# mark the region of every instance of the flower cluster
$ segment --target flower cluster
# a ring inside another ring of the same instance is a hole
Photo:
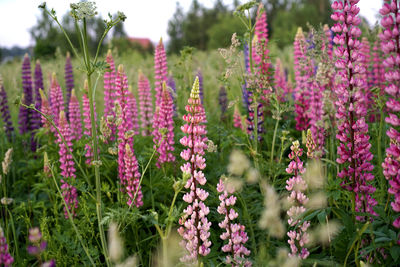
[[[386,157],[382,166],[384,170],[384,176],[389,182],[390,187],[388,191],[395,196],[391,206],[396,213],[400,212],[400,126],[400,73],[399,69],[400,59],[399,33],[400,27],[400,8],[397,0],[386,0],[380,12],[383,17],[381,23],[385,30],[379,35],[382,43],[382,51],[388,55],[382,64],[388,68],[385,73],[385,77],[387,84],[385,91],[389,96],[386,105],[388,112],[388,117],[384,120],[390,125],[390,129],[387,131],[387,135],[390,139],[390,145],[386,150]],[[395,219],[393,224],[396,228],[400,228],[400,216]]]
[[[74,217],[75,214],[78,207],[77,190],[72,184],[71,186],[72,179],[76,179],[75,171],[74,162],[71,154],[73,150],[72,145],[72,134],[70,126],[67,121],[65,115],[64,111],[61,111],[59,117],[59,130],[65,141],[65,144],[59,134],[58,137],[57,142],[59,146],[59,159],[62,179],[61,180],[61,184],[62,194],[69,210]],[[64,208],[65,218],[68,219],[68,213],[65,207]]]
[[[0,266],[3,265],[5,266],[3,267],[11,267],[14,261],[13,257],[9,254],[8,249],[7,241],[4,235],[3,229],[0,226]]]
[[[69,103],[69,121],[71,128],[72,132],[72,136],[74,140],[80,140],[82,137],[82,120],[81,116],[80,105],[77,98],[75,94],[75,90],[74,89],[71,91],[71,95]]]
[[[337,23],[332,27],[332,31],[336,33],[334,41],[338,46],[335,50],[335,54],[337,58],[335,65],[338,71],[340,81],[335,87],[335,91],[337,99],[336,104],[337,110],[336,117],[338,121],[338,132],[336,137],[340,142],[337,150],[339,157],[336,161],[344,167],[338,176],[343,179],[342,186],[349,191],[355,192],[355,205],[356,211],[375,215],[373,208],[377,203],[372,196],[376,189],[372,185],[366,183],[374,179],[374,175],[372,174],[373,166],[370,162],[374,156],[370,153],[371,144],[369,143],[368,126],[366,122],[367,108],[365,104],[365,96],[362,89],[366,86],[366,82],[363,76],[365,69],[362,63],[361,46],[359,39],[361,35],[361,31],[358,27],[361,21],[358,15],[360,9],[357,5],[359,0],[334,1],[331,8],[335,10],[331,17]],[[357,220],[365,220],[364,216],[357,216]]]
[[[226,240],[229,242],[222,247],[222,251],[229,254],[226,258],[226,263],[235,266],[250,266],[252,265],[250,261],[245,259],[245,255],[246,256],[250,255],[250,251],[243,245],[248,241],[248,237],[245,231],[245,227],[239,223],[232,223],[238,217],[238,213],[233,209],[237,199],[233,194],[235,189],[231,187],[229,192],[221,178],[217,186],[217,190],[220,194],[219,196],[220,204],[217,209],[218,213],[225,216],[224,220],[219,223],[219,228],[226,230],[220,236],[221,240]]]
[[[158,121],[154,122],[153,139],[154,143],[154,147],[157,151],[158,156],[156,166],[161,169],[161,165],[166,162],[171,162],[175,161],[175,157],[172,153],[174,150],[174,134],[173,127],[174,129],[173,112],[173,104],[171,96],[166,87],[166,83],[164,81],[162,85],[163,86],[162,99],[161,105],[158,112]]]
[[[106,61],[108,65],[107,70],[104,74],[103,81],[104,79],[104,116],[107,120],[108,116],[115,117],[115,112],[113,111],[115,98],[116,98],[115,91],[115,66],[113,58],[111,52],[111,50],[108,50],[106,58]],[[108,126],[111,130],[111,134],[112,133],[110,136],[111,140],[113,140],[115,132],[116,132],[115,125],[108,122]]]
[[[83,115],[84,129],[83,134],[89,139],[87,140],[91,140],[92,135],[91,115],[90,114],[90,103],[88,97],[88,85],[87,81],[85,81],[84,86],[84,93],[82,98],[83,100]],[[90,165],[93,159],[93,152],[91,144],[91,141],[90,141],[85,144],[85,150],[86,164]],[[95,103],[93,103],[94,105],[94,111],[95,121],[97,121],[97,119]]]
[[[36,63],[34,73],[34,79],[35,99],[35,108],[39,110],[41,110],[41,97],[40,92],[39,90],[44,88],[43,83],[43,79],[41,67],[39,60],[37,60]],[[33,125],[32,128],[35,129],[39,129],[42,125],[41,120],[41,116],[38,112],[34,112],[32,115],[32,121]]]
[[[382,45],[380,40],[376,40],[373,47],[372,58],[373,66],[372,76],[372,86],[376,86],[380,88],[382,94],[384,93],[385,75],[385,68],[383,64],[383,58],[384,58],[382,54],[381,45]]]
[[[33,97],[32,82],[31,71],[30,60],[28,54],[25,54],[22,66],[22,80],[23,94],[23,98],[22,103],[28,106],[33,103]],[[32,110],[26,108],[20,105],[19,116],[19,127],[20,134],[24,134],[31,131]]]
[[[130,123],[132,124],[132,128],[134,132],[135,136],[139,134],[139,125],[138,116],[136,99],[132,90],[132,86],[131,88],[130,86],[127,95],[127,102],[129,113],[129,117],[131,118],[129,122]]]
[[[53,120],[57,127],[58,126],[60,113],[62,111],[64,111],[64,103],[63,94],[60,86],[56,78],[56,75],[57,74],[53,73],[51,81],[50,94],[50,103],[51,113],[53,116]],[[53,132],[57,132],[51,127]]]
[[[242,127],[242,120],[241,115],[237,106],[235,106],[235,108],[233,116],[233,126],[236,128],[242,129],[243,125]]]
[[[0,77],[0,112],[3,122],[5,132],[9,140],[10,140],[14,129],[12,125],[11,117],[8,102],[7,95],[3,85]]]
[[[140,113],[141,125],[142,133],[141,131],[142,136],[146,136],[150,135],[151,130],[150,129],[152,124],[153,108],[151,90],[149,81],[145,75],[140,71],[139,70],[138,87],[139,101]]]
[[[291,161],[286,171],[289,174],[293,174],[293,177],[286,181],[286,190],[289,191],[288,202],[292,205],[287,212],[289,217],[288,221],[289,227],[294,228],[287,233],[289,238],[288,242],[290,245],[291,250],[290,257],[298,256],[303,259],[307,258],[310,254],[308,250],[305,246],[309,241],[309,234],[306,232],[310,225],[309,221],[302,222],[302,217],[306,211],[304,205],[308,202],[308,198],[303,192],[307,189],[307,185],[301,175],[305,172],[305,168],[303,167],[303,163],[300,159],[303,153],[303,152],[298,141],[294,141],[291,147],[291,152],[288,157]]]
[[[277,98],[280,102],[284,102],[290,94],[291,92],[290,87],[287,82],[285,73],[284,72],[281,60],[277,57],[276,62],[275,69],[274,80],[276,91]]]
[[[204,155],[207,148],[206,126],[201,122],[203,121],[200,115],[201,109],[201,102],[199,94],[199,79],[196,77],[186,108],[187,114],[183,116],[183,120],[187,123],[180,128],[186,135],[180,139],[180,143],[187,148],[181,152],[181,156],[186,162],[181,168],[184,177],[189,177],[184,187],[191,190],[183,196],[183,200],[189,204],[184,211],[184,216],[178,221],[181,226],[178,230],[183,239],[181,244],[189,253],[180,259],[185,262],[197,262],[199,255],[205,256],[209,254],[211,243],[208,239],[210,235],[209,231],[211,224],[207,218],[210,209],[204,203],[208,196],[208,192],[198,186],[205,185],[207,181],[202,170],[206,167]]]
[[[31,255],[35,256],[39,261],[40,262],[42,261],[41,256],[42,252],[44,252],[47,246],[47,242],[46,241],[42,239],[42,235],[39,228],[38,227],[34,227],[30,229],[29,230],[29,236],[28,238],[31,244],[27,248],[28,253]],[[41,264],[41,267],[54,267],[56,266],[55,261],[53,258],[52,260],[45,262]]]
[[[66,103],[69,103],[71,96],[72,90],[74,87],[74,82],[73,71],[70,54],[68,51],[66,55],[65,72],[65,77],[66,95]],[[69,120],[69,110],[67,110],[67,117]]]

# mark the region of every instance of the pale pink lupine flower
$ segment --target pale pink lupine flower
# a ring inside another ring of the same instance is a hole
[[[104,74],[104,117],[107,118],[108,116],[115,117],[115,112],[113,111],[114,105],[115,99],[116,101],[115,84],[115,79],[116,75],[115,70],[115,66],[111,51],[112,50],[108,50],[106,58],[106,62],[108,63],[107,71]],[[114,124],[108,124],[108,126],[111,130],[111,134],[110,139],[111,141],[114,140],[114,136],[116,131],[116,128]]]
[[[81,116],[80,105],[77,98],[75,94],[75,90],[73,89],[72,88],[71,95],[69,105],[69,122],[71,127],[72,133],[72,138],[75,140],[80,140],[82,136],[82,120]]]
[[[86,164],[90,165],[93,159],[94,154],[93,153],[91,137],[92,137],[92,129],[90,111],[90,103],[87,95],[88,93],[88,85],[87,81],[85,81],[84,86],[84,90],[85,92],[82,97],[83,101],[83,114],[84,130],[83,134],[88,138],[88,142],[86,142],[85,146],[85,150]],[[94,104],[94,109],[95,121],[97,121],[97,117],[95,103]]]
[[[139,70],[138,89],[139,97],[140,115],[141,125],[142,133],[141,131],[142,136],[146,136],[150,135],[153,115],[153,107],[151,91],[150,84],[146,76],[140,71]]]

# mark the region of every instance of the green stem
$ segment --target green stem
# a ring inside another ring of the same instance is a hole
[[[367,222],[363,227],[357,234],[357,236],[352,243],[352,244],[345,258],[343,266],[346,266],[348,258],[356,243],[360,238],[367,228],[370,223],[371,222]]]
[[[88,258],[92,265],[92,266],[96,266],[91,256],[90,255],[89,251],[84,243],[81,235],[73,220],[73,218],[71,214],[67,204],[57,183],[54,173],[53,168],[50,166],[49,166],[53,180],[54,183],[60,196],[63,201],[65,209],[67,212],[69,221],[71,222],[73,228],[76,233],[79,240]]]
[[[273,137],[271,151],[270,161],[271,165],[273,163],[274,151],[275,142],[277,133],[278,126],[279,124],[279,120],[277,119],[276,121]]]

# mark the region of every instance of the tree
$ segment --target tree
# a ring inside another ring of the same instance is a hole
[[[172,19],[168,22],[168,27],[167,32],[170,38],[169,45],[168,43],[168,48],[169,52],[176,53],[178,53],[183,46],[183,30],[182,25],[185,19],[182,8],[177,1],[176,5],[176,9]]]
[[[207,46],[208,49],[216,49],[222,47],[227,47],[231,44],[231,40],[232,34],[236,32],[240,36],[245,33],[245,28],[242,22],[238,18],[233,16],[229,14],[226,14],[219,16],[218,22],[213,25],[208,31],[209,40]]]

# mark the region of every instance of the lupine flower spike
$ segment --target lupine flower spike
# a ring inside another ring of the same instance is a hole
[[[69,113],[70,111],[69,117],[69,121],[71,128],[72,132],[72,136],[74,140],[80,140],[82,137],[82,120],[81,116],[80,105],[77,98],[75,94],[75,90],[73,89],[71,93],[71,95],[69,105]]]
[[[154,127],[153,134],[154,148],[157,149],[158,158],[156,165],[159,169],[163,163],[167,162],[171,162],[175,161],[175,157],[172,153],[174,150],[173,144],[174,146],[174,123],[172,118],[173,116],[173,105],[171,96],[166,87],[166,83],[163,81],[163,92],[161,105],[159,111],[158,121],[154,123],[155,129]]]
[[[113,111],[114,105],[114,101],[116,100],[115,85],[115,76],[116,78],[115,70],[115,66],[113,58],[111,52],[111,50],[108,50],[107,54],[106,61],[108,64],[107,70],[104,74],[104,116],[106,119],[110,116],[114,118],[115,116],[115,112]],[[108,124],[108,127],[112,130],[110,131],[112,132],[110,136],[111,142],[114,138],[114,136],[116,132],[116,129],[114,124]]]
[[[74,82],[73,71],[70,54],[68,51],[66,55],[65,72],[65,77],[66,95],[66,103],[69,103],[72,91],[72,90],[74,87]],[[67,108],[67,118],[69,118],[69,111]]]
[[[155,81],[156,103],[156,107],[159,107],[162,101],[162,84],[163,82],[167,82],[167,73],[168,75],[167,62],[166,55],[162,39],[161,39],[156,47],[155,52],[154,62],[155,66]]]
[[[2,228],[0,226],[0,266],[4,265],[4,267],[11,267],[14,261],[13,257],[9,254],[8,249],[7,241]]]
[[[40,62],[38,59],[36,62],[34,74],[34,79],[35,99],[35,108],[39,110],[41,110],[41,96],[39,90],[40,89],[44,90],[43,79],[43,77]],[[32,128],[36,129],[40,128],[42,126],[41,121],[41,116],[38,112],[34,112],[33,115],[34,127]]]
[[[368,183],[374,179],[374,175],[372,174],[373,166],[370,162],[374,156],[370,153],[371,144],[369,143],[368,126],[366,123],[367,108],[365,104],[365,97],[362,92],[366,82],[362,75],[365,71],[362,61],[362,55],[360,54],[361,44],[359,38],[361,35],[361,31],[358,27],[361,21],[358,15],[360,8],[357,6],[358,0],[335,1],[332,5],[334,12],[331,17],[337,23],[332,27],[332,31],[336,33],[333,41],[339,46],[334,50],[337,58],[335,63],[341,82],[335,86],[337,99],[336,104],[337,110],[336,117],[338,121],[338,132],[336,136],[340,143],[337,150],[339,157],[336,161],[344,167],[338,176],[343,179],[342,186],[355,194],[355,211],[375,215],[373,208],[377,203],[372,195],[376,190],[374,186]],[[357,216],[357,220],[365,220],[365,216]]]
[[[47,246],[47,242],[46,241],[42,239],[42,235],[39,228],[38,227],[34,227],[30,229],[29,230],[29,237],[28,237],[30,244],[27,248],[28,253],[38,258],[39,262],[41,261],[41,256],[42,252],[44,252]],[[41,267],[56,267],[54,258],[53,260],[48,261],[41,264]]]
[[[140,110],[140,114],[141,126],[142,136],[146,136],[150,135],[151,131],[152,120],[153,114],[153,108],[151,91],[150,84],[146,76],[140,71],[139,70],[138,87],[139,100]]]
[[[93,157],[92,143],[91,140],[92,134],[92,130],[90,112],[90,104],[88,96],[87,97],[88,91],[88,83],[85,79],[84,88],[84,93],[82,98],[83,100],[83,114],[84,130],[83,134],[87,137],[89,141],[85,144],[85,150],[86,164],[90,165],[92,161]],[[96,109],[95,105],[94,107],[95,121],[97,121]]]
[[[226,256],[226,263],[236,267],[243,266],[249,267],[253,265],[250,261],[245,259],[245,256],[250,256],[250,251],[244,246],[248,239],[247,233],[245,231],[245,226],[238,223],[232,223],[238,217],[238,213],[234,210],[233,206],[235,205],[237,198],[233,195],[234,191],[234,188],[228,192],[228,190],[221,178],[216,188],[219,194],[220,193],[219,197],[220,203],[217,209],[218,213],[225,216],[224,220],[219,223],[219,227],[225,230],[220,236],[221,239],[229,242],[223,246],[221,251],[230,254]]]
[[[275,82],[276,94],[277,98],[280,102],[284,102],[285,100],[291,92],[290,91],[290,87],[288,86],[282,64],[281,59],[277,58],[275,67],[274,84]]]
[[[238,107],[236,105],[235,108],[233,116],[233,126],[236,128],[243,129],[242,120],[240,112]]]
[[[56,78],[56,74],[54,72],[52,75],[50,91],[50,99],[51,99],[50,103],[51,111],[53,115],[54,122],[58,127],[59,116],[60,112],[65,110],[64,109],[64,100],[62,91],[60,86]],[[55,133],[55,129],[53,129],[54,131]]]
[[[384,170],[384,176],[389,182],[390,187],[388,192],[394,195],[394,199],[391,204],[393,210],[399,215],[400,209],[400,84],[400,74],[399,70],[400,52],[400,48],[398,40],[399,36],[400,10],[399,4],[397,0],[386,0],[379,13],[383,16],[381,21],[384,31],[379,35],[382,42],[382,50],[387,56],[383,63],[387,68],[385,75],[387,83],[385,91],[388,95],[388,100],[386,104],[388,115],[385,120],[390,125],[390,129],[387,131],[387,135],[390,139],[390,145],[386,150],[386,157],[382,166]],[[396,228],[400,228],[400,215],[392,222]]]
[[[39,88],[39,92],[41,96],[41,112],[46,115],[52,119],[54,118],[53,114],[51,110],[50,104],[47,97],[41,88],[40,90]],[[43,126],[43,128],[51,130],[53,128],[50,122],[48,122],[46,118],[43,116],[41,116],[41,122]]]
[[[139,134],[139,124],[138,119],[137,104],[136,99],[131,86],[129,87],[128,96],[128,105],[130,112],[131,121],[133,130],[134,130],[134,134],[137,135]]]
[[[383,64],[383,54],[381,48],[381,43],[382,41],[378,39],[379,40],[376,40],[374,44],[372,56],[373,56],[373,72],[372,70],[373,75],[372,80],[373,78],[372,86],[376,86],[380,88],[381,88],[381,94],[384,94],[385,74],[385,68]]]
[[[289,174],[293,174],[293,177],[286,181],[286,189],[289,193],[288,202],[292,205],[287,212],[289,217],[288,222],[290,228],[292,229],[287,234],[289,238],[288,242],[290,246],[291,251],[288,256],[293,257],[297,256],[303,259],[307,258],[310,254],[308,250],[305,246],[309,241],[309,234],[306,232],[310,225],[309,221],[302,221],[302,217],[306,211],[305,205],[308,201],[308,197],[303,193],[307,190],[307,185],[301,175],[305,172],[305,168],[303,167],[303,163],[300,159],[303,153],[303,152],[298,141],[294,141],[291,147],[291,152],[288,157],[291,161],[286,171]]]
[[[226,113],[226,112],[228,108],[228,102],[227,93],[224,86],[222,86],[220,87],[219,96],[219,101],[221,113],[220,119],[222,120],[220,121],[225,121],[227,116]]]
[[[174,79],[172,75],[170,74],[168,77],[167,83],[167,87],[171,89],[172,91],[170,93],[174,104],[173,107],[174,113],[174,117],[178,116],[177,115],[176,105],[175,104],[177,95],[176,88],[176,84]]]
[[[67,121],[64,111],[61,111],[59,117],[59,130],[61,134],[64,138],[66,142],[66,144],[63,142],[61,136],[58,135],[57,141],[59,146],[59,157],[62,180],[61,178],[61,188],[64,199],[70,212],[73,216],[76,215],[76,211],[78,207],[77,190],[72,184],[71,186],[72,180],[76,178],[75,171],[74,162],[71,155],[68,150],[72,153],[73,149],[72,144],[72,134],[70,126]],[[65,207],[64,209],[65,218],[68,219],[68,213]]]
[[[210,209],[204,203],[208,196],[208,192],[200,188],[200,185],[204,186],[207,181],[202,170],[206,167],[204,155],[207,148],[206,126],[202,122],[202,117],[200,116],[201,108],[201,102],[199,94],[199,79],[196,77],[190,96],[188,100],[188,104],[185,108],[188,113],[183,116],[183,120],[187,123],[180,128],[186,135],[180,139],[180,143],[187,148],[180,153],[181,157],[187,162],[181,168],[184,178],[188,180],[184,187],[191,190],[183,196],[183,200],[189,204],[184,211],[184,215],[180,218],[179,223],[181,226],[177,231],[183,238],[181,244],[189,253],[182,257],[180,261],[187,262],[198,262],[200,255],[205,256],[209,254],[211,243],[208,239],[210,235],[209,231],[211,224],[207,218]]]
[[[22,102],[29,107],[33,102],[33,93],[32,82],[31,71],[30,60],[28,54],[25,54],[23,61],[22,68],[22,77],[23,97]],[[31,130],[32,110],[26,108],[20,105],[19,116],[19,128],[20,134],[25,134]]]
[[[8,101],[6,92],[3,85],[1,77],[0,78],[0,112],[3,122],[3,126],[8,139],[11,140],[12,132],[13,134],[14,129],[12,125],[11,117],[9,109]]]

